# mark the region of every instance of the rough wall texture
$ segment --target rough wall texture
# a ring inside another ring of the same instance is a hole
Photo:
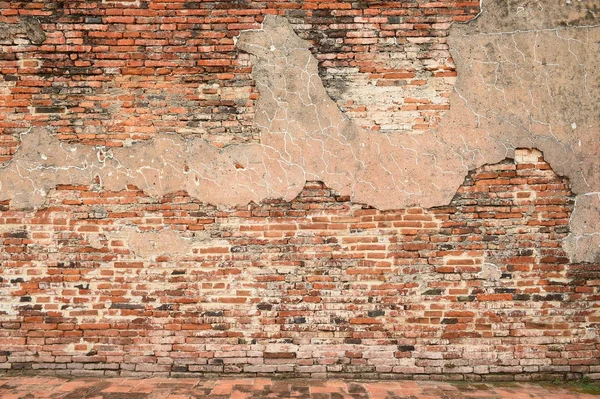
[[[308,182],[294,201],[275,200],[224,210],[194,200],[182,191],[156,200],[133,187],[123,192],[99,191],[87,186],[60,186],[51,194],[46,209],[35,211],[2,211],[2,217],[10,227],[2,236],[4,277],[2,298],[4,365],[16,369],[50,370],[81,375],[101,373],[276,373],[319,376],[337,372],[347,376],[374,377],[396,374],[461,378],[510,378],[525,371],[521,378],[561,378],[567,375],[596,375],[599,351],[597,345],[599,265],[570,264],[561,248],[573,202],[566,178],[558,177],[535,151],[519,151],[517,160],[486,166],[468,175],[449,206],[425,210],[417,207],[383,212],[354,202],[317,182]]]
[[[600,377],[600,230],[600,139],[599,5],[594,1],[485,1],[481,3],[437,1],[380,2],[114,1],[95,2],[0,2],[0,121],[4,167],[0,169],[1,233],[0,306],[0,369],[76,374],[285,373],[290,375],[491,379]]]
[[[62,140],[76,140],[95,145],[121,146],[132,140],[148,139],[158,133],[175,133],[200,137],[221,146],[225,144],[258,141],[258,130],[253,123],[255,101],[258,95],[250,75],[249,57],[235,48],[235,38],[243,30],[260,28],[265,14],[284,14],[302,38],[310,41],[319,64],[321,75],[340,106],[367,128],[387,131],[424,130],[438,123],[440,111],[447,110],[450,84],[444,77],[456,75],[445,41],[451,22],[468,20],[479,10],[479,2],[380,2],[332,0],[328,2],[267,0],[263,1],[200,0],[182,1],[121,1],[106,0],[97,2],[75,1],[20,1],[2,2],[2,27],[10,29],[0,33],[0,43],[3,47],[2,67],[11,87],[9,100],[2,111],[8,116],[2,125],[13,139],[6,143],[4,160],[8,159],[18,144],[18,134],[33,126],[47,127]],[[41,42],[39,29],[30,28],[30,21],[42,21],[47,37]],[[405,98],[413,98],[408,107],[404,106]]]

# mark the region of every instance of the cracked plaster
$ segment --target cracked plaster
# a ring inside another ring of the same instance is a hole
[[[465,145],[457,150],[470,166],[494,162],[513,155],[515,147],[533,147],[539,149],[557,174],[569,177],[572,191],[577,195],[575,208],[571,221],[571,234],[565,247],[572,261],[596,261],[600,251],[590,234],[598,231],[597,223],[583,223],[584,220],[596,220],[600,211],[600,204],[591,200],[589,194],[599,191],[600,184],[600,109],[596,106],[600,94],[600,72],[597,67],[600,60],[600,24],[597,1],[568,2],[570,1],[484,1],[481,16],[469,25],[454,25],[448,41],[456,63],[459,78],[451,101],[452,107],[437,134],[444,137],[456,135]]]
[[[151,258],[155,258],[162,255],[169,255],[172,259],[176,259],[180,256],[191,253],[195,249],[226,244],[225,240],[212,239],[207,231],[199,231],[195,232],[190,236],[183,236],[181,232],[166,229],[157,231],[140,231],[134,226],[124,226],[115,231],[104,230],[101,234],[89,234],[90,239],[98,241],[105,240],[123,240],[126,248],[133,252],[136,257],[146,259]]]
[[[415,134],[381,134],[364,131],[342,113],[327,94],[317,72],[317,62],[310,53],[308,43],[298,38],[284,18],[267,15],[261,30],[242,32],[236,45],[253,56],[253,76],[261,96],[256,109],[255,124],[261,131],[260,143],[227,146],[221,150],[200,139],[187,140],[175,135],[159,135],[156,139],[127,148],[106,149],[62,143],[39,127],[22,136],[23,144],[12,161],[0,174],[1,199],[10,199],[13,208],[43,207],[47,193],[59,184],[96,184],[108,190],[119,190],[130,184],[140,187],[149,195],[158,196],[184,189],[193,197],[207,203],[230,206],[271,198],[294,199],[307,180],[321,180],[343,195],[351,195],[353,200],[386,209],[414,206],[431,207],[448,203],[469,170],[513,156],[517,147],[539,148],[555,171],[570,178],[573,191],[578,195],[571,225],[571,235],[566,246],[574,261],[594,261],[600,252],[595,242],[596,225],[579,222],[599,215],[600,205],[589,193],[600,191],[600,174],[598,129],[600,119],[597,103],[600,93],[599,59],[600,27],[592,3],[484,1],[482,15],[470,24],[452,26],[449,43],[458,73],[455,89],[450,98],[451,108],[442,121],[438,130]]]
[[[600,262],[600,232],[598,228],[600,225],[600,192],[579,195],[576,199],[575,208],[570,220],[571,232],[565,240],[564,246],[566,250],[570,255],[573,262],[582,262],[586,261],[593,262]]]

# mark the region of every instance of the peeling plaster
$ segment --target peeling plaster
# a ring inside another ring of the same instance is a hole
[[[179,253],[182,249],[186,249],[190,247],[189,240],[184,239],[181,235],[174,231],[170,230],[166,230],[146,232],[139,232],[134,228],[127,228],[122,230],[119,234],[110,235],[110,239],[119,238],[123,238],[127,244],[127,246],[137,257],[147,258],[169,253]]]
[[[482,11],[479,15],[479,22],[470,24],[472,33],[482,33],[537,30],[550,28],[592,25],[597,24],[600,17],[600,4],[595,0],[501,0],[493,1],[483,0],[482,5]]]
[[[592,1],[534,1],[506,0],[498,2],[483,1],[483,10],[479,18],[466,25],[453,25],[448,42],[457,65],[458,79],[451,101],[452,107],[437,133],[443,141],[449,142],[452,136],[465,144],[457,149],[470,169],[479,166],[482,162],[491,163],[512,156],[516,147],[532,147],[541,150],[555,172],[570,179],[573,192],[578,195],[571,221],[571,235],[565,246],[573,261],[596,261],[600,250],[592,237],[598,232],[598,223],[582,225],[582,220],[596,220],[600,212],[600,204],[589,199],[588,194],[600,191],[600,111],[596,103],[600,95],[600,71],[597,67],[600,61],[600,19],[597,2]]]
[[[570,221],[570,235],[565,239],[564,248],[569,254],[572,262],[600,262],[600,232],[598,226],[600,226],[600,193],[588,193],[577,197],[575,204],[576,205]]]
[[[283,17],[266,16],[262,29],[242,32],[236,45],[253,56],[253,76],[261,96],[256,109],[255,124],[261,131],[259,144],[232,145],[219,149],[200,139],[187,140],[175,135],[158,135],[152,142],[139,143],[127,148],[107,149],[61,143],[42,129],[34,129],[22,136],[23,144],[13,159],[0,175],[1,199],[10,199],[13,208],[36,208],[44,205],[47,193],[59,184],[89,184],[94,181],[104,189],[119,190],[131,184],[141,188],[147,195],[158,196],[183,189],[201,201],[222,206],[233,206],[270,198],[294,199],[307,180],[321,180],[342,195],[351,195],[353,200],[386,209],[414,206],[430,207],[449,203],[468,171],[513,156],[517,147],[539,148],[557,173],[570,177],[573,191],[579,195],[571,226],[574,236],[588,237],[596,231],[578,227],[579,221],[600,213],[600,203],[580,199],[588,193],[600,191],[600,152],[598,99],[600,95],[599,57],[600,26],[593,7],[574,6],[565,8],[559,3],[502,1],[484,1],[482,15],[471,24],[452,26],[449,42],[458,73],[458,80],[450,99],[451,107],[437,130],[416,134],[381,134],[364,131],[342,113],[327,94],[318,75],[316,59],[310,53],[308,43],[298,38]],[[588,255],[573,257],[582,260],[595,259],[600,250],[581,238],[566,248]],[[548,16],[532,24],[524,14]]]
[[[323,180],[333,189],[358,201],[389,209],[413,205],[433,206],[448,202],[464,177],[453,170],[461,169],[460,159],[445,152],[444,145],[430,132],[420,136],[368,134],[360,129],[343,115],[326,93],[317,72],[317,62],[310,52],[307,43],[297,37],[287,22],[282,17],[266,17],[263,30],[243,32],[237,46],[255,56],[254,78],[262,96],[257,107],[255,122],[262,130],[260,144],[232,145],[220,150],[200,139],[185,140],[175,135],[160,135],[150,142],[136,144],[129,148],[108,149],[62,143],[42,129],[35,129],[22,136],[23,145],[0,176],[2,198],[11,199],[11,206],[18,208],[37,208],[44,204],[47,193],[58,184],[88,184],[95,180],[103,189],[120,190],[131,183],[153,196],[159,196],[182,189],[204,202],[230,206],[271,198],[294,199],[308,180]],[[437,195],[440,187],[447,186],[445,202]]]
[[[483,279],[495,281],[499,280],[501,277],[502,273],[500,269],[497,265],[488,262],[484,262],[482,266],[482,270],[480,274]]]
[[[181,256],[191,253],[194,248],[199,248],[204,245],[213,246],[217,246],[226,243],[226,241],[216,239],[212,239],[208,233],[204,231],[195,232],[193,237],[183,237],[181,233],[173,230],[164,229],[153,231],[140,231],[136,228],[131,226],[126,226],[118,231],[110,231],[103,234],[107,240],[123,240],[126,246],[134,253],[137,258],[145,259],[152,258],[162,255],[169,255],[171,259],[176,259]]]

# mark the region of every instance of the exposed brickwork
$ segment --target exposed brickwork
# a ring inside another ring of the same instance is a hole
[[[567,234],[573,199],[566,179],[557,176],[535,151],[519,151],[516,160],[483,167],[469,175],[449,206],[431,209],[410,208],[383,212],[342,198],[318,182],[310,182],[293,202],[274,200],[235,209],[220,209],[194,201],[182,192],[155,201],[133,187],[124,192],[107,192],[92,186],[62,186],[50,194],[47,208],[34,212],[2,210],[0,216],[2,227],[0,293],[0,368],[14,371],[33,370],[80,375],[222,373],[283,373],[306,376],[388,377],[394,375],[417,378],[480,379],[548,379],[600,375],[600,344],[597,333],[600,322],[600,264],[569,264],[560,243]],[[134,252],[131,235],[118,235],[131,230],[167,237],[175,232],[182,242],[164,252],[164,245],[154,242],[156,254]]]
[[[448,93],[453,84],[455,72],[445,39],[451,22],[469,20],[479,11],[479,2],[417,1],[396,2],[304,1],[106,1],[23,1],[0,2],[0,26],[4,32],[0,37],[0,122],[1,138],[0,161],[8,161],[18,146],[18,134],[33,126],[47,126],[62,139],[96,145],[121,146],[133,140],[148,139],[158,132],[174,132],[184,135],[199,135],[219,146],[258,140],[258,130],[252,124],[258,94],[251,79],[250,57],[236,49],[234,39],[242,30],[259,28],[265,14],[287,15],[299,35],[312,43],[325,85],[340,107],[368,129],[396,132],[409,130],[420,131],[436,125],[442,112],[449,108]],[[40,21],[42,31],[31,28],[31,21]]]
[[[0,202],[0,369],[10,373],[28,371],[52,374],[112,376],[223,374],[489,380],[600,377],[600,265],[594,255],[596,196],[570,221],[576,194],[594,193],[594,124],[588,119],[592,102],[545,102],[566,79],[593,100],[593,58],[582,57],[595,39],[593,25],[573,33],[532,31],[511,25],[509,3],[501,41],[467,35],[485,23],[464,26],[453,48],[464,63],[477,66],[462,74],[488,90],[469,94],[464,81],[453,94],[458,114],[444,128],[433,130],[446,110],[457,73],[446,42],[451,23],[471,20],[480,10],[479,1],[407,0],[402,2],[285,0],[248,1],[162,0],[36,1],[0,1],[0,164],[12,160],[0,190],[14,202]],[[497,160],[521,145],[542,148],[561,175],[569,164],[571,181],[554,173],[537,150],[517,150],[516,158],[470,172],[450,204],[441,208],[374,209],[376,195],[424,195],[401,204],[437,205],[448,201],[418,202],[435,195],[452,195],[467,169]],[[251,179],[264,180],[260,189],[291,199],[307,178],[355,196],[354,200],[312,180],[294,200],[272,199],[231,209],[223,198],[255,191]],[[139,159],[133,149],[109,149],[158,136]],[[269,13],[286,16],[256,33]],[[310,43],[317,65],[289,27],[288,20],[297,35]],[[554,44],[576,57],[555,60]],[[23,132],[31,132],[21,146],[24,156],[13,158]],[[448,177],[448,187],[426,179],[434,175]],[[45,203],[41,209],[24,211],[16,205]],[[570,14],[561,26],[577,16],[572,6],[557,11]],[[193,191],[200,178],[215,184]],[[302,76],[302,91],[293,85],[297,70]],[[185,141],[162,133],[206,139]],[[566,69],[585,78],[555,74]],[[483,107],[487,101],[509,114]],[[523,111],[523,124],[509,112]],[[232,143],[262,143],[218,149]],[[572,151],[579,148],[587,157],[577,158]],[[573,87],[560,98],[573,98]],[[84,145],[64,146],[64,140]]]

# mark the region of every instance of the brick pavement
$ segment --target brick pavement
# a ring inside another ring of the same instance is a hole
[[[214,380],[159,378],[142,379],[114,378],[107,379],[95,378],[65,379],[53,377],[12,376],[0,378],[0,399],[22,399],[52,398],[73,399],[89,398],[94,399],[182,399],[186,398],[205,399],[258,399],[267,398],[282,399],[286,398],[307,399],[464,399],[470,398],[493,399],[509,398],[520,399],[590,399],[600,397],[595,395],[580,393],[563,386],[545,385],[526,383],[511,383],[494,385],[487,383],[457,384],[429,381],[380,381],[376,382],[341,380],[276,380],[267,378],[229,379]]]

